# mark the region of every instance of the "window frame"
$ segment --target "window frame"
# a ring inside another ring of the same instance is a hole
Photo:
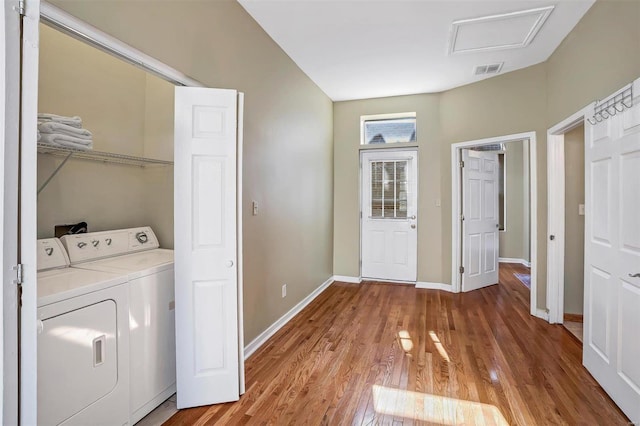
[[[393,147],[412,146],[416,146],[418,142],[418,130],[417,115],[415,111],[413,112],[391,113],[368,115],[364,115],[360,116],[360,148],[378,148]],[[368,144],[365,139],[365,123],[369,121],[389,120],[393,120],[396,119],[415,119],[415,128],[416,138],[414,142],[401,142],[378,144]]]

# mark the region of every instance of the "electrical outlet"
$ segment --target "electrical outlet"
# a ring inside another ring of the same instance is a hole
[[[288,285],[284,284],[282,286],[282,298],[285,298],[287,293],[287,286]]]
[[[259,215],[258,214],[258,205],[257,201],[253,201],[252,204],[252,214],[255,216]]]

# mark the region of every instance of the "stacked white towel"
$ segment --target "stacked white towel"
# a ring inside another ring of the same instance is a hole
[[[82,128],[82,120],[79,116],[69,117],[61,116],[53,114],[46,114],[40,113],[38,116],[38,142],[58,147],[71,148],[81,150],[89,150],[93,148],[92,139],[92,135],[89,130]]]

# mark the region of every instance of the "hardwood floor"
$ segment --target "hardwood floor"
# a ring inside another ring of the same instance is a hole
[[[463,425],[629,425],[628,421],[582,366],[580,344],[561,326],[553,326],[528,314],[529,291],[513,276],[519,265],[501,264],[500,284],[465,294],[416,289],[412,286],[368,282],[361,285],[334,283],[246,362],[247,391],[239,402],[181,410],[164,425],[244,424],[311,425],[332,424],[378,425],[458,424]]]

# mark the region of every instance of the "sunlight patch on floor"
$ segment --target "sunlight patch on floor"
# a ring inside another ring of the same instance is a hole
[[[440,341],[437,335],[434,331],[429,331],[429,335],[431,339],[434,343],[438,352],[441,356],[446,362],[450,362],[450,358],[449,358],[448,354]]]
[[[405,330],[402,330],[398,332],[398,337],[401,345],[403,349],[406,353],[410,352],[413,348],[413,343],[410,336],[409,332]]]
[[[374,410],[379,414],[393,416],[445,425],[483,425],[508,426],[508,423],[498,408],[493,405],[422,393],[386,387],[378,385],[373,385]]]

